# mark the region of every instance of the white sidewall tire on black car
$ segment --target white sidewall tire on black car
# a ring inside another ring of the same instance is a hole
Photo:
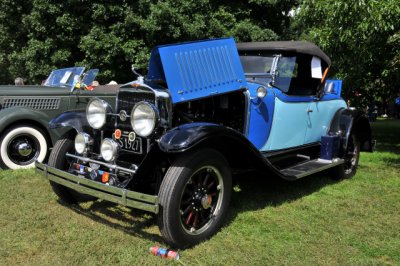
[[[10,129],[5,131],[2,135],[0,139],[0,164],[1,168],[12,169],[19,169],[35,167],[34,166],[35,159],[41,162],[46,158],[48,151],[48,145],[46,140],[45,135],[41,130],[35,127],[31,126],[15,126]],[[26,165],[21,165],[12,160],[12,158],[8,151],[10,143],[18,136],[25,136],[29,138],[34,139],[38,147],[34,147],[38,150],[38,154],[33,157],[35,157],[32,162]]]

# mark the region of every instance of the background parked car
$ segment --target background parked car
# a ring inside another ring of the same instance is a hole
[[[93,69],[84,73],[84,67],[71,67],[69,68],[54,70],[46,80],[43,86],[0,86],[0,169],[12,169],[33,167],[35,159],[41,162],[47,158],[48,152],[59,137],[66,129],[48,130],[48,123],[52,118],[68,110],[84,110],[89,100],[95,96],[100,97],[114,106],[116,90],[120,86],[100,86],[91,91],[85,89],[83,85],[78,89],[74,87],[78,84],[91,84],[98,72],[98,69]]]

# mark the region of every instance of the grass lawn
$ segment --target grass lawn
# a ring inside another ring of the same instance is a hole
[[[60,205],[48,182],[31,170],[0,171],[0,264],[69,265],[117,264],[134,265],[182,264],[187,265],[252,265],[293,264],[298,265],[331,264],[343,265],[364,264],[377,264],[400,265],[400,120],[380,120],[372,124],[377,141],[377,150],[374,154],[362,153],[358,173],[353,179],[336,182],[332,181],[324,173],[294,182],[288,182],[254,174],[237,177],[228,220],[223,229],[211,239],[193,248],[181,251],[181,261],[168,261],[151,255],[149,249],[152,245],[163,244],[153,215],[100,201],[73,206]]]

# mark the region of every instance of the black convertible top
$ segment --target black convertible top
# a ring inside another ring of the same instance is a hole
[[[312,43],[305,41],[271,41],[269,42],[255,42],[237,43],[237,47],[240,53],[248,51],[249,52],[260,51],[271,51],[292,52],[313,55],[317,56],[323,60],[329,65],[331,64],[331,60],[319,47]]]

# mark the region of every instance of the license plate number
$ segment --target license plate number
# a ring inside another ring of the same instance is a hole
[[[136,137],[134,141],[130,141],[127,136],[121,136],[120,139],[116,139],[115,141],[119,144],[120,148],[124,150],[140,154],[142,153],[142,143],[141,138],[137,137]]]

